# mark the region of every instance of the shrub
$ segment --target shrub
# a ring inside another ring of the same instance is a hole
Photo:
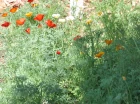
[[[60,17],[64,18],[63,9],[55,9],[60,7],[59,6],[50,1],[51,6],[47,10],[45,4],[42,3],[35,7],[34,8],[28,3],[24,6],[20,8],[14,14],[9,12],[9,16],[5,19],[9,25],[5,24],[2,31],[3,39],[5,40],[6,58],[6,66],[1,66],[3,69],[3,75],[6,79],[4,84],[5,88],[2,96],[4,97],[3,104],[7,103],[14,104],[41,104],[46,101],[50,104],[115,104],[136,104],[140,103],[139,83],[140,71],[139,58],[140,60],[139,38],[140,28],[139,17],[139,8],[136,7],[132,10],[132,5],[126,4],[123,0],[119,1],[114,0],[110,1],[94,2],[97,7],[95,11],[94,10],[95,15],[89,15],[90,19],[88,19],[83,13],[83,20],[77,19],[71,21],[67,21],[61,24],[58,17],[51,16],[56,13],[61,13]]]

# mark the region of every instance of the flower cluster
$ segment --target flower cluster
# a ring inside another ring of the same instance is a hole
[[[125,48],[121,45],[117,45],[116,47],[116,51],[123,50]],[[100,58],[105,54],[104,52],[100,52],[96,54],[95,57]],[[113,40],[109,39],[107,40],[106,38],[105,43],[108,45],[112,44]]]
[[[38,27],[37,25],[38,28],[42,28],[42,22],[45,16],[46,15],[42,13],[36,14],[34,14],[31,10],[29,13],[28,11],[25,15],[25,17],[22,17],[16,20],[16,26],[23,26],[27,21],[31,21],[32,20],[38,23]],[[74,20],[74,17],[72,16],[66,17],[66,19],[57,19],[62,15],[58,14],[52,14],[52,17],[56,19],[57,20],[59,21],[57,22],[64,23],[67,19],[67,21],[72,20]],[[51,19],[48,19],[44,22],[48,28],[53,28],[57,27],[57,24],[52,21]],[[10,10],[10,13],[15,14],[18,10],[20,8],[16,7],[12,7]],[[9,27],[11,23],[7,21],[6,21],[0,25],[3,27]],[[96,55],[95,53],[95,57],[100,58],[105,54],[105,53],[101,51],[102,52],[98,52]],[[25,30],[24,28],[24,32],[28,33],[26,34],[31,34],[31,27],[28,26]],[[110,40],[105,40],[105,43],[109,46],[111,43],[112,45],[113,40],[109,39]],[[28,0],[27,2],[32,5],[31,6],[31,7],[35,7],[38,5],[36,4],[31,4],[34,0]],[[74,40],[75,41],[76,41],[82,38],[80,35],[78,35],[72,39]],[[123,49],[123,46],[119,45],[116,46],[116,51]],[[92,23],[92,19],[88,19],[86,22],[87,25],[90,25]],[[8,15],[7,11],[6,13],[4,13],[0,16],[4,17],[7,17]],[[98,14],[100,17],[103,13],[102,12],[98,12]],[[62,53],[59,51],[58,51],[55,53],[59,55]]]
[[[16,24],[17,26],[21,26],[25,24],[26,20],[26,18],[22,18],[24,17],[20,18],[16,20]],[[46,14],[37,14],[33,19],[34,21],[38,21],[38,22],[42,21],[45,15]],[[49,20],[46,20],[45,24],[46,22],[46,24],[49,28],[53,28],[57,26],[56,25],[52,20],[48,19]],[[11,23],[6,21],[0,25],[3,27],[9,27]],[[11,13],[16,13],[19,8],[17,7],[12,7],[10,10]],[[29,18],[33,16],[33,12],[29,12],[24,15],[28,18]],[[5,17],[9,16],[8,15],[8,13],[4,13],[0,16]],[[30,33],[30,28],[27,28],[26,31],[29,35]],[[26,2],[32,3],[33,1],[34,0],[29,0]],[[39,23],[38,28],[41,28],[43,26],[40,24]],[[36,5],[32,6],[35,7],[35,6]],[[59,17],[59,15],[56,16]]]
[[[52,21],[51,19],[46,19],[48,20],[44,21],[45,14],[42,13],[36,14],[35,15],[33,11],[28,11],[30,12],[25,13],[25,17],[19,17],[19,18],[15,20],[15,23],[18,28],[18,26],[22,26],[25,28],[23,28],[25,33],[30,34],[31,34],[32,30],[32,29],[29,25],[27,28],[26,22],[31,21],[33,21],[38,23],[37,27],[40,28],[42,28],[43,23],[41,22],[44,22],[48,28],[53,28],[57,27],[57,24]],[[14,14],[21,8],[17,7],[12,7],[9,11],[9,13]],[[60,16],[60,14],[53,14],[52,17],[59,20],[57,21],[60,22],[65,22],[65,19],[58,19]],[[7,21],[4,22],[0,25],[5,28],[7,28],[12,24],[14,24]],[[35,7],[39,4],[30,4],[35,0],[29,0],[27,2],[32,6],[30,7]],[[1,17],[6,17],[8,16],[8,12],[6,12],[2,14]],[[58,49],[56,52],[57,55],[60,55],[61,53],[60,49],[59,51]],[[29,22],[31,23],[33,22]]]

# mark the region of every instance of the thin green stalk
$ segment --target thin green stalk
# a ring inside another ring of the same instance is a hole
[[[129,104],[133,104],[133,100],[131,95],[129,87],[126,81],[125,82],[126,86],[128,91],[129,97],[131,103]]]
[[[89,33],[91,36],[91,42],[92,46],[90,47],[92,48],[91,51],[92,49],[91,57],[95,56],[94,55],[94,38],[92,34],[91,27],[89,25]],[[94,59],[93,61],[93,67],[94,65]]]
[[[136,46],[139,53],[140,53],[140,48],[139,50],[137,43],[136,45],[136,40],[135,42],[134,38],[132,38]]]

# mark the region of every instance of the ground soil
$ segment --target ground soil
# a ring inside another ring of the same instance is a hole
[[[1,49],[3,46],[2,40],[0,35],[0,64],[3,63],[4,63],[4,50],[1,50]],[[0,25],[2,23],[3,19],[1,16],[1,15],[4,11],[6,7],[5,3],[1,0],[0,1]],[[1,32],[0,34],[1,36]]]

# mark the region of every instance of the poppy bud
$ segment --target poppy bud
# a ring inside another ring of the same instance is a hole
[[[56,54],[60,55],[62,53],[58,50],[57,49]]]

